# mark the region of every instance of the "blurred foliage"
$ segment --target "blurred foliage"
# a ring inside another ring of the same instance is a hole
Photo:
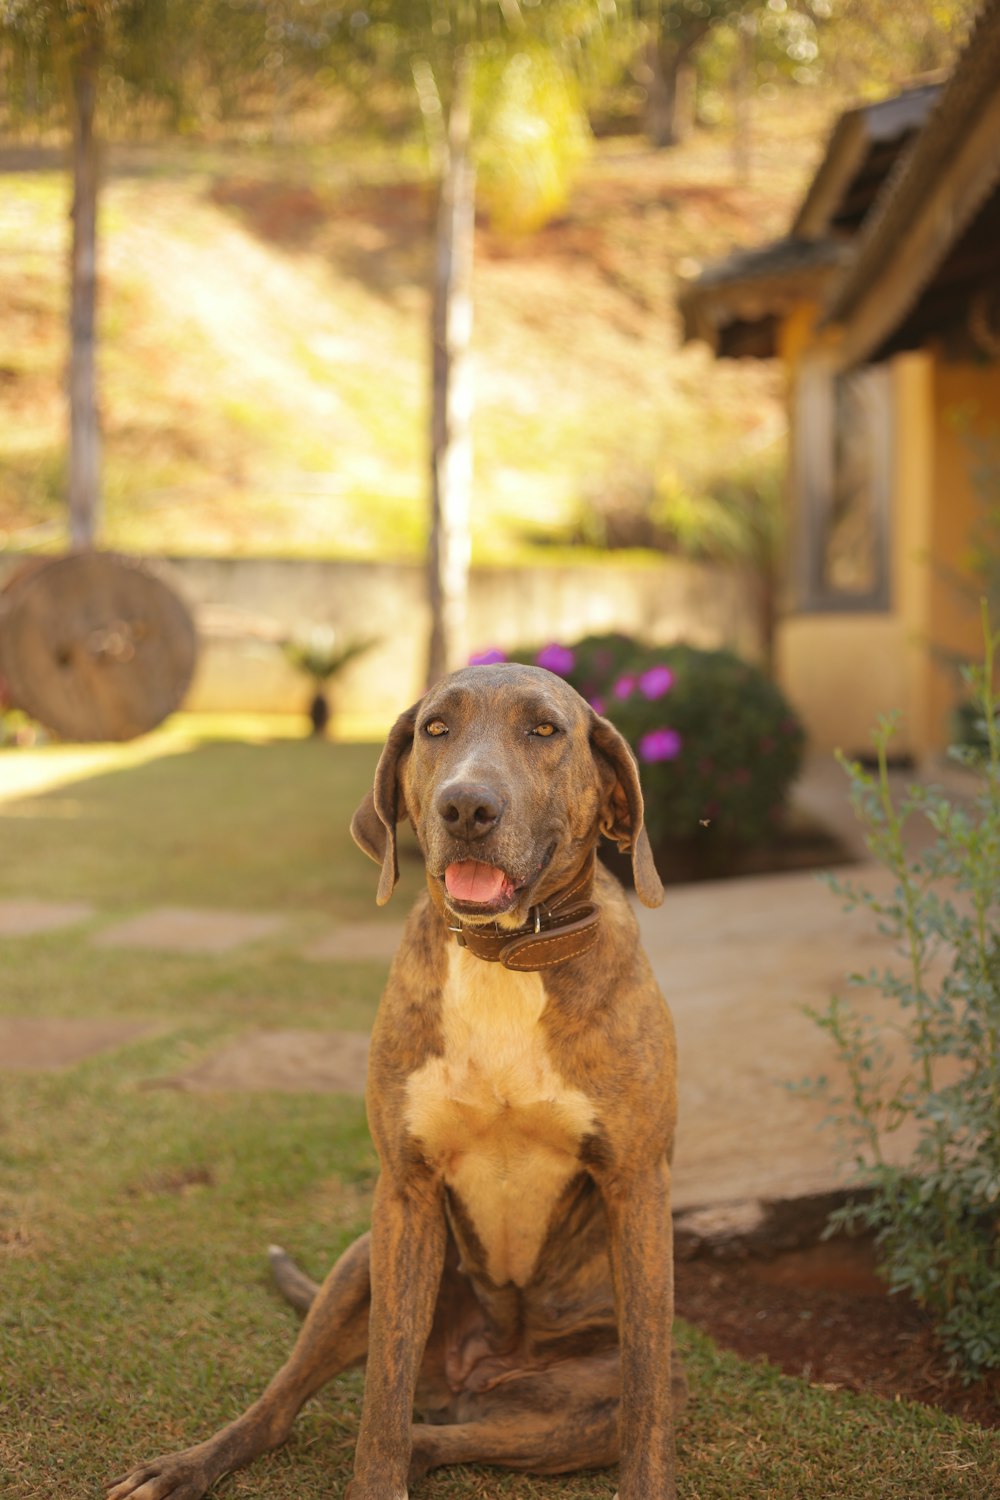
[[[496,228],[506,232],[526,233],[541,227],[565,207],[574,173],[588,151],[589,131],[574,78],[558,65],[549,50],[536,44],[507,55],[501,53],[485,58],[476,75],[477,197]]]
[[[818,30],[820,41],[820,77],[848,93],[861,96],[889,93],[919,75],[949,68],[967,37],[973,19],[982,6],[978,0],[846,0],[824,0],[829,13]]]
[[[685,464],[665,449],[659,460],[650,467],[619,465],[581,500],[575,540],[604,549],[651,548],[693,560],[745,567],[753,577],[757,598],[758,622],[766,664],[771,666],[778,609],[778,594],[787,536],[784,444],[771,443],[755,452],[732,452],[731,445],[709,446],[711,454]]]
[[[637,127],[645,96],[643,55],[652,41],[668,68],[681,58],[696,62],[700,119],[713,124],[725,113],[722,101],[738,70],[737,28],[752,27],[755,91],[768,93],[784,82],[830,88],[840,96],[877,96],[952,63],[979,5],[973,0],[728,0],[459,0],[369,0],[353,8],[326,0],[0,0],[0,49],[6,58],[0,108],[9,116],[55,119],[61,114],[58,76],[71,48],[98,38],[102,54],[104,132],[128,134],[147,127],[194,133],[225,122],[255,120],[279,140],[300,130],[304,113],[335,100],[390,134],[411,129],[419,118],[413,66],[429,65],[445,110],[448,106],[448,61],[456,48],[471,47],[492,60],[485,92],[497,98],[497,51],[547,55],[547,68],[536,66],[507,80],[508,117],[513,97],[538,117],[540,102],[551,99],[555,117],[581,110]],[[557,73],[574,83],[553,89]]]

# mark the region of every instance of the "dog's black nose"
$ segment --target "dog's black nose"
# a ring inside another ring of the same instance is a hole
[[[456,782],[448,785],[440,793],[437,802],[437,810],[452,835],[465,840],[475,840],[483,837],[493,829],[499,820],[503,810],[503,803],[496,793],[483,785]]]

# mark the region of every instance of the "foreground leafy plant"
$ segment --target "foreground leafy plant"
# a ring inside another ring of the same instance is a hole
[[[932,1313],[945,1346],[970,1379],[1000,1368],[1000,735],[994,679],[1000,636],[992,633],[984,604],[985,663],[965,673],[980,709],[983,745],[964,745],[951,754],[981,776],[981,787],[968,807],[932,788],[911,787],[897,805],[889,786],[887,752],[894,721],[883,720],[877,729],[878,775],[846,761],[853,805],[867,832],[868,847],[896,879],[887,900],[849,882],[830,881],[849,906],[865,906],[875,914],[881,932],[896,940],[904,964],[850,977],[854,988],[874,988],[896,1007],[888,1024],[902,1040],[907,1063],[901,1076],[882,1039],[886,1024],[835,996],[814,1018],[831,1036],[848,1083],[841,1093],[825,1077],[803,1085],[830,1102],[832,1118],[853,1158],[856,1184],[869,1191],[834,1214],[830,1229],[858,1226],[874,1231],[884,1273],[892,1291],[907,1291]],[[906,820],[919,811],[929,820],[935,838],[918,857],[909,854],[903,837]]]

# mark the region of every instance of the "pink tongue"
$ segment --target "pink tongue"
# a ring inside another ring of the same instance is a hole
[[[449,865],[445,872],[445,883],[448,894],[458,901],[482,903],[489,903],[500,897],[506,883],[506,877],[503,871],[494,866],[476,861],[466,861]]]

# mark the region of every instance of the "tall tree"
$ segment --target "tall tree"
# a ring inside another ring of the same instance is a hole
[[[100,431],[96,374],[97,258],[98,212],[101,166],[97,122],[101,83],[110,71],[136,79],[151,40],[164,21],[168,0],[0,0],[0,43],[7,55],[8,72],[15,79],[26,72],[52,86],[70,126],[72,195],[69,294],[69,353],[67,379],[69,411],[68,496],[71,546],[88,547],[95,542],[99,521],[100,495]]]
[[[426,677],[430,684],[466,659],[466,605],[470,556],[472,467],[471,419],[473,410],[470,357],[473,309],[474,231],[478,180],[484,197],[510,225],[530,229],[562,205],[585,127],[568,80],[572,56],[599,39],[617,8],[614,0],[549,0],[545,7],[522,0],[374,0],[363,39],[374,59],[384,58],[387,38],[391,55],[409,71],[424,120],[438,186],[431,306],[431,399],[429,458],[430,517],[427,568],[431,624]]]
[[[133,95],[156,96],[168,102],[175,124],[183,113],[187,75],[210,62],[246,78],[249,58],[259,55],[269,20],[265,0],[112,0],[0,0],[0,52],[6,64],[8,104],[30,104],[59,116],[69,127],[72,192],[68,311],[69,339],[67,386],[69,412],[68,493],[70,543],[79,549],[93,546],[100,528],[101,448],[97,371],[98,236],[102,162],[100,132],[102,94],[109,79],[116,78]]]
[[[682,139],[693,116],[696,53],[714,25],[738,14],[743,8],[744,0],[637,0],[635,11],[643,33],[642,60],[646,86],[645,133],[651,145],[661,148],[676,144]]]

